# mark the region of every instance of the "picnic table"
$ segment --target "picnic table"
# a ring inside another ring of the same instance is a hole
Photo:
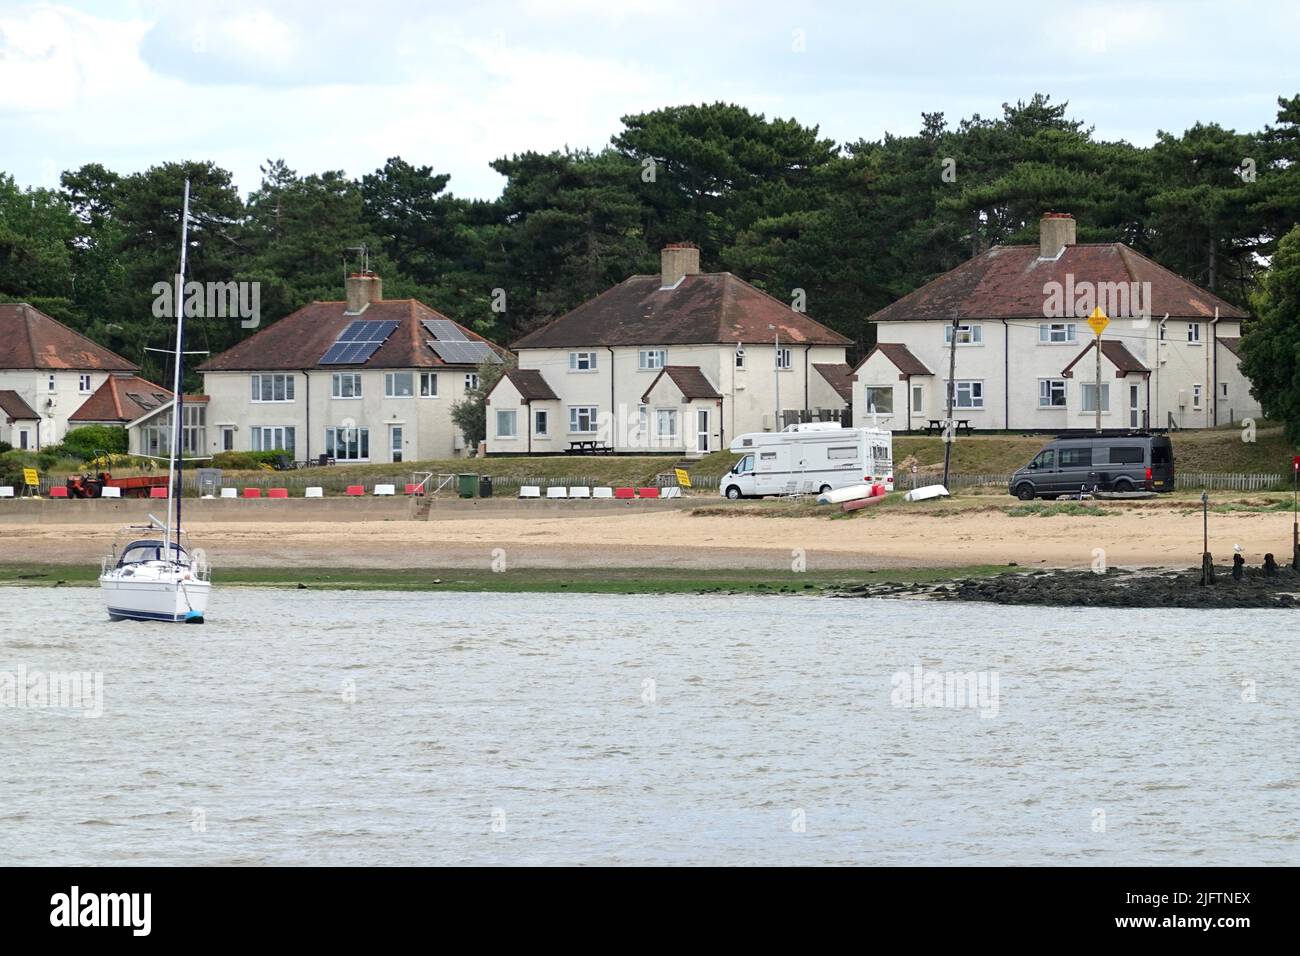
[[[569,442],[569,446],[564,453],[569,454],[613,454],[613,447],[607,443],[596,440],[574,440]]]
[[[959,433],[963,432],[967,435],[971,435],[973,430],[969,419],[955,419],[956,432]],[[946,420],[944,419],[929,419],[926,431],[927,437],[935,431],[942,431]]]

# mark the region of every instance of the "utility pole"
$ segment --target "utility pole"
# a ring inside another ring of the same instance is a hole
[[[1102,431],[1102,386],[1101,363],[1101,336],[1110,320],[1098,305],[1088,317],[1088,324],[1093,329],[1095,336],[1094,342],[1095,356],[1095,429],[1098,434]]]
[[[947,394],[946,417],[942,434],[945,445],[943,487],[948,489],[952,444],[956,434],[953,425],[953,418],[955,394],[955,360],[957,340],[960,323],[960,319],[954,315],[951,332],[949,372],[947,387]]]

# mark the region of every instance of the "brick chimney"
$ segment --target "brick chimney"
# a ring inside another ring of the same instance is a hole
[[[347,304],[346,315],[360,315],[370,303],[382,301],[382,281],[374,272],[361,272],[349,275],[346,279],[346,296]]]
[[[1040,221],[1040,259],[1056,259],[1066,246],[1076,245],[1076,223],[1071,214],[1048,212],[1043,215]]]
[[[669,243],[661,252],[661,288],[674,287],[685,275],[696,275],[700,273],[699,248],[689,242]]]

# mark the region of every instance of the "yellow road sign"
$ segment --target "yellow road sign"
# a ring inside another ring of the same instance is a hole
[[[1099,306],[1094,308],[1087,320],[1088,324],[1092,329],[1097,337],[1100,337],[1108,325],[1110,321]]]
[[[24,468],[23,471],[24,484],[29,487],[39,487],[40,482],[37,470],[32,468]]]
[[[689,488],[691,487],[691,481],[688,473],[685,469],[678,468],[674,469],[677,481],[680,487]]]

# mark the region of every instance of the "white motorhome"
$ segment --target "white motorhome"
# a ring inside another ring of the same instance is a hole
[[[731,499],[754,496],[820,493],[851,485],[881,483],[888,492],[893,490],[892,434],[889,430],[873,428],[845,428],[836,423],[808,423],[788,426],[784,431],[743,434],[731,441],[730,452],[743,455],[720,482],[720,494]]]

